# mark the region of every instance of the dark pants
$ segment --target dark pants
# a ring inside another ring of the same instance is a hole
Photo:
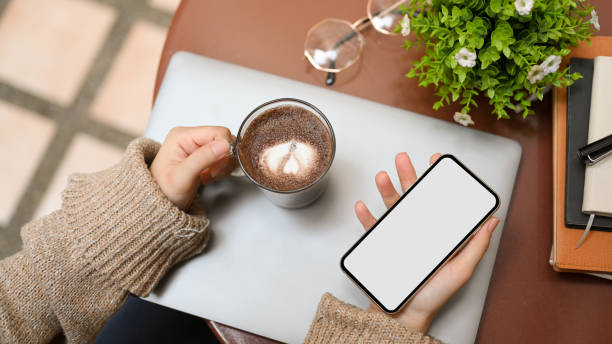
[[[134,296],[130,296],[125,304],[114,316],[109,319],[95,343],[111,343],[116,344],[127,343],[219,343],[214,335],[206,324],[204,319],[149,302],[140,299]]]

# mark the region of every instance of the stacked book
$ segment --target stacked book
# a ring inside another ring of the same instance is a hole
[[[554,98],[553,131],[553,185],[554,197],[553,241],[550,263],[556,271],[589,273],[602,277],[612,279],[612,155],[589,167],[578,155],[578,149],[590,143],[612,134],[612,62],[612,42],[612,37],[594,37],[592,46],[582,45],[572,51],[565,63],[569,63],[570,71],[582,74],[583,78],[578,80],[570,87],[555,89]],[[588,226],[592,230],[585,236],[585,230]]]

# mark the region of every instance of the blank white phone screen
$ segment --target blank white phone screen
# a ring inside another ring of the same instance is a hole
[[[474,230],[478,224],[494,211],[498,203],[497,196],[483,185],[449,156],[443,156],[437,163],[409,192],[400,202],[377,223],[367,235],[344,256],[342,263],[344,269],[368,292],[389,312],[395,312],[402,304],[453,250]]]

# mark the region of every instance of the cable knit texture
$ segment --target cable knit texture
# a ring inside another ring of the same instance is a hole
[[[148,168],[160,147],[159,143],[146,139],[137,139],[130,144],[122,161],[111,168],[97,173],[72,175],[63,196],[62,209],[24,226],[21,232],[23,247],[19,253],[0,261],[0,343],[47,343],[62,331],[69,343],[87,343],[93,341],[106,322],[123,304],[130,293],[140,296],[147,296],[172,266],[201,252],[209,237],[209,221],[203,214],[203,206],[197,198],[188,213],[181,211],[168,200],[152,177]],[[394,320],[383,315],[364,311],[339,301],[329,294],[324,294],[306,339],[306,343],[432,343],[437,342],[422,334],[410,331]]]
[[[382,313],[362,310],[354,306],[342,302],[327,292],[321,300],[305,341],[308,344],[331,343],[377,343],[381,344],[392,343],[428,344],[441,342],[428,336],[408,329],[395,320]]]
[[[165,273],[175,264],[201,252],[206,242],[208,223],[207,217],[189,215],[179,209],[168,200],[152,177],[148,168],[159,148],[159,144],[151,140],[141,139],[130,145],[123,163],[109,170],[91,174],[78,174],[71,176],[68,187],[63,194],[63,208],[67,225],[72,231],[72,244],[71,257],[85,268],[89,266],[105,276],[123,288],[137,295],[147,296]],[[195,208],[202,209],[196,197]]]
[[[208,219],[204,217],[202,205],[197,199],[188,214],[175,207],[165,196],[152,177],[148,168],[160,147],[159,143],[146,139],[137,139],[129,145],[121,162],[109,169],[97,173],[72,175],[63,196],[62,209],[24,226],[21,233],[23,244],[22,251],[0,262],[0,343],[27,343],[48,342],[62,330],[70,343],[92,342],[108,318],[118,310],[130,293],[145,297],[172,266],[201,252],[208,238]]]

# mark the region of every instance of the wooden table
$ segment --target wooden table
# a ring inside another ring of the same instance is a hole
[[[599,343],[612,341],[609,324],[612,319],[612,287],[608,281],[581,274],[562,274],[554,272],[547,263],[552,241],[552,103],[550,95],[533,107],[537,114],[527,119],[497,120],[490,114],[490,107],[482,105],[471,112],[476,128],[515,139],[522,144],[523,154],[518,176],[476,341],[483,343],[517,343],[537,341],[541,343]],[[183,0],[173,19],[162,54],[155,89],[156,94],[170,58],[175,51],[184,50],[323,87],[325,75],[312,67],[303,57],[303,45],[306,31],[320,20],[330,17],[352,21],[366,14],[366,0],[308,1],[252,0],[236,2],[195,0]],[[331,89],[450,121],[458,106],[445,107],[436,112],[430,107],[436,99],[431,89],[418,88],[416,81],[402,77],[421,52],[414,50],[407,52],[400,48],[401,38],[384,36],[373,30],[365,30],[366,45],[359,63],[339,75],[336,83]],[[222,343],[270,343],[274,341],[206,320]],[[612,1],[594,0],[600,19],[612,17]],[[603,19],[601,35],[612,35],[612,27]],[[479,104],[487,104],[482,98]]]

